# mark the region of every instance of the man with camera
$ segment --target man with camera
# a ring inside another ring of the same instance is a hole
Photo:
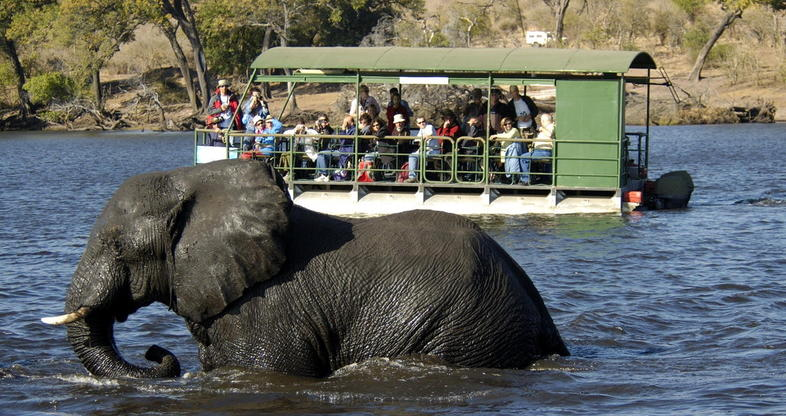
[[[247,133],[254,133],[255,129],[254,121],[257,116],[259,119],[264,120],[270,113],[267,103],[262,97],[260,89],[256,87],[252,87],[250,90],[250,96],[244,103],[242,107],[243,113],[242,121]],[[244,150],[249,150],[253,144],[254,140],[253,137],[246,137],[243,142],[244,144]]]

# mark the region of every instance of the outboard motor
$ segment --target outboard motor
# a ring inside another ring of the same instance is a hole
[[[691,176],[685,171],[674,171],[665,174],[655,181],[654,186],[654,191],[648,198],[648,208],[653,209],[669,209],[686,208],[694,189],[694,185]]]

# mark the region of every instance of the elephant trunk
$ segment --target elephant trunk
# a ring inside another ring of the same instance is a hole
[[[158,365],[148,368],[136,366],[127,362],[119,353],[115,344],[113,329],[115,319],[122,321],[136,309],[130,295],[121,265],[94,244],[88,244],[88,248],[77,268],[66,301],[66,314],[61,317],[47,318],[46,323],[67,324],[67,334],[69,342],[87,370],[95,376],[156,378],[167,377],[176,377],[180,375],[180,365],[176,357],[167,350],[154,345],[149,348],[146,354],[148,360],[157,362]]]
[[[176,357],[164,348],[154,345],[149,348],[145,356],[149,360],[157,362],[157,366],[146,368],[133,365],[122,358],[116,348],[113,333],[113,318],[109,313],[103,314],[99,312],[92,313],[83,319],[78,320],[69,324],[67,329],[68,339],[82,363],[89,372],[97,376],[153,378],[176,377],[180,375],[180,365]]]

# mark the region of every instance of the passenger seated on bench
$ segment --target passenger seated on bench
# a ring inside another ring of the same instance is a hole
[[[539,116],[539,132],[532,143],[532,150],[522,155],[524,157],[521,161],[523,175],[521,181],[529,184],[532,161],[543,160],[549,161],[552,154],[554,135],[554,130],[555,126],[551,113],[544,113]]]
[[[318,116],[317,120],[315,122],[314,128],[319,134],[330,135],[334,135],[334,130],[330,124],[327,115],[323,114]]]
[[[459,155],[480,155],[482,148],[482,142],[465,138],[459,143]],[[481,138],[485,137],[485,130],[480,118],[476,117],[470,117],[467,123],[468,128],[466,136],[474,138]],[[479,159],[470,157],[459,158],[459,170],[468,171],[478,171]],[[474,180],[471,173],[464,173],[462,178],[465,182]]]
[[[506,173],[506,178],[510,179],[512,184],[518,183],[520,180],[519,176],[522,171],[522,159],[517,158],[524,153],[523,142],[513,140],[522,138],[520,131],[515,125],[515,121],[512,118],[506,117],[501,122],[502,126],[506,131],[503,133],[491,136],[492,139],[501,139],[500,162],[504,164],[504,169]]]
[[[370,114],[366,113],[362,113],[358,120],[358,129],[359,135],[372,135],[371,126],[373,119]]]
[[[378,138],[375,140],[377,145],[381,143],[384,144],[393,145],[397,144],[395,139],[386,139],[387,131],[386,124],[381,118],[377,118],[372,121],[371,126],[371,135],[375,136]]]
[[[341,139],[332,138],[327,141],[327,145],[325,149],[319,152],[316,163],[318,171],[317,172],[319,176],[315,179],[317,181],[326,182],[330,180],[330,175],[328,170],[328,166],[333,160],[338,159],[338,168],[346,168],[346,163],[349,157],[354,151],[354,137],[351,138]],[[344,119],[338,135],[355,136],[355,128],[354,117],[351,115],[346,115]],[[336,171],[341,175],[335,175],[334,178],[341,177],[343,181],[347,176],[339,170]]]
[[[253,149],[260,152],[269,157],[273,156],[275,145],[275,138],[271,136],[256,136],[254,142]],[[265,130],[265,120],[259,116],[255,116],[253,119],[254,129],[252,132],[256,134],[264,134]]]
[[[386,138],[387,130],[384,120],[380,118],[375,118],[371,125],[371,134],[376,137],[373,150],[364,156],[366,161],[377,161],[378,168],[388,171],[395,169],[397,146],[397,139]]]
[[[302,156],[300,168],[307,168],[315,162],[318,154],[317,149],[317,144],[318,138],[314,137],[306,137],[300,135],[318,135],[317,131],[306,127],[305,123],[301,120],[294,128],[284,132],[285,135],[290,135],[295,136],[294,141],[295,147],[300,156]],[[301,174],[299,176],[303,176],[306,174]]]
[[[485,125],[485,120],[487,109],[487,102],[483,100],[482,91],[478,88],[474,88],[471,92],[469,101],[463,110],[463,122],[467,124],[467,131],[469,128],[469,120],[473,118],[479,119],[479,125]]]
[[[423,145],[423,141],[426,141],[426,156],[431,155],[440,154],[441,150],[440,144],[438,139],[430,139],[435,133],[434,127],[422,117],[418,117],[415,122],[419,128],[419,132],[415,135],[419,138],[414,141],[414,145]],[[417,175],[420,157],[420,150],[418,146],[408,157],[408,170],[409,168],[408,178],[403,182],[410,183],[417,182]]]
[[[461,127],[458,123],[455,113],[449,109],[442,110],[442,124],[436,129],[436,136],[449,137],[456,139],[463,135]],[[441,150],[446,154],[452,150],[449,142],[447,143],[440,143]]]
[[[283,132],[284,128],[282,123],[271,115],[267,115],[264,120],[264,128],[262,132],[264,134],[279,134]],[[256,137],[254,142],[259,143],[267,139],[272,140],[275,146],[277,151],[287,151],[288,147],[288,139],[284,138],[266,137]]]

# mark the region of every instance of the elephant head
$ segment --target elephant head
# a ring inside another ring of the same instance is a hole
[[[282,180],[267,163],[252,161],[220,161],[201,166],[178,169],[170,172],[145,174],[131,178],[122,185],[108,203],[93,229],[84,253],[73,276],[65,302],[65,315],[43,319],[47,323],[68,325],[68,339],[87,370],[98,376],[173,377],[180,374],[179,363],[172,353],[153,345],[145,357],[160,364],[149,368],[137,367],[124,360],[114,346],[113,321],[121,322],[138,309],[159,300],[190,322],[198,323],[219,313],[251,286],[275,276],[285,261],[284,237],[288,227],[288,213],[292,204]]]

